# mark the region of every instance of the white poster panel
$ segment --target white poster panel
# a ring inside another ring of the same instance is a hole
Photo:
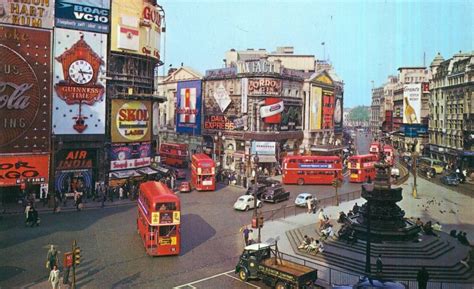
[[[107,35],[103,34],[56,28],[54,32],[54,66],[53,115],[53,134],[59,135],[64,134],[105,134],[105,112],[106,82],[105,78],[107,49]]]
[[[419,124],[421,120],[421,84],[419,83],[417,84],[408,84],[404,85],[404,89],[403,94],[404,98],[403,103],[403,124]]]
[[[284,108],[284,102],[282,101],[279,102],[274,104],[263,106],[260,109],[260,114],[261,118],[264,118],[272,116],[280,113],[283,112]]]
[[[252,143],[251,150],[251,154],[254,155],[256,154],[261,155],[275,155],[276,149],[276,143],[274,142],[267,142],[259,141],[255,141],[253,142]]]

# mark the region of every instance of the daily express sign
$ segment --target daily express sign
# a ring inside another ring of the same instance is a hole
[[[82,4],[70,3],[75,1],[68,0],[69,2],[62,0],[56,0],[55,9],[55,21],[56,27],[61,27],[71,29],[104,33],[109,33],[109,18],[110,14],[109,5],[109,1],[95,0],[81,1]]]

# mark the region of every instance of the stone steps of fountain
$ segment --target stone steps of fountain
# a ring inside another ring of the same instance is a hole
[[[403,256],[398,257],[387,255],[384,252],[382,256],[384,264],[383,269],[384,276],[395,279],[404,280],[415,279],[417,271],[424,265],[430,273],[431,278],[435,280],[454,281],[459,282],[469,280],[474,281],[474,272],[463,266],[459,261],[463,257],[452,256],[451,259],[447,252],[442,256],[438,256],[439,262],[435,262],[430,258],[420,257],[408,259]],[[302,240],[302,235],[296,230],[287,231],[287,235],[296,254],[309,258],[315,261],[339,268],[357,274],[364,274],[365,268],[365,251],[352,251],[331,245],[331,243],[326,244],[324,253],[320,253],[315,256],[304,251],[296,249]],[[372,253],[372,271],[375,272],[375,262],[377,254]]]
[[[372,242],[371,247],[372,255],[377,256],[380,254],[391,256],[409,258],[418,258],[422,257],[427,258],[434,259],[448,252],[454,248],[454,246],[448,242],[440,240],[437,238],[429,238],[419,243],[413,243],[413,245],[409,247],[393,242],[387,242],[378,244]],[[331,239],[324,242],[338,248],[358,253],[365,254],[366,242],[359,239],[356,244],[349,246],[345,241],[339,240],[333,240]],[[311,233],[307,229],[304,233],[301,229],[296,229],[296,233],[298,234],[299,241],[302,241],[305,234],[311,237]],[[319,234],[315,232],[318,237],[319,239]],[[421,237],[425,239],[425,236]]]

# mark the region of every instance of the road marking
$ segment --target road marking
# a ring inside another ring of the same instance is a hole
[[[258,289],[261,289],[261,287],[255,285],[247,282],[245,282],[238,278],[237,277],[226,274],[225,275],[225,276],[235,279],[243,283],[247,283],[246,284]]]
[[[231,270],[229,271],[217,274],[204,278],[188,283],[174,287],[172,288],[179,289],[177,288],[182,288],[188,286],[195,288],[197,288],[191,285],[194,284],[218,277],[224,275],[225,275],[229,273],[234,272],[234,270]]]

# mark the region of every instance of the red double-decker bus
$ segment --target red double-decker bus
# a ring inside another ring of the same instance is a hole
[[[387,144],[383,145],[383,151],[385,156],[385,160],[389,165],[393,166],[395,156],[393,147]],[[381,144],[378,142],[372,142],[369,148],[369,153],[372,154],[378,155],[380,151]]]
[[[215,190],[216,186],[215,171],[215,163],[208,155],[200,153],[201,154],[195,154],[192,156],[191,175],[191,181],[192,187],[199,191],[211,191]]]
[[[180,200],[166,185],[160,182],[149,181],[141,184],[139,192],[138,205],[137,230],[143,242],[147,254],[152,256],[169,255],[178,255],[180,252]]]
[[[180,167],[183,168],[188,166],[188,145],[186,144],[166,143],[162,143],[160,146],[159,152],[162,164],[165,164],[176,167]]]
[[[365,155],[355,155],[348,158],[348,168],[350,173],[350,177],[349,181],[355,183],[359,183],[368,181],[368,179],[373,180],[375,179],[375,166],[374,166],[378,159],[378,155],[374,154],[369,154]]]
[[[288,156],[283,159],[283,173],[282,180],[284,184],[296,184],[300,185],[307,184],[331,184],[337,174],[337,178],[341,181],[343,180],[342,171],[342,161],[340,157],[336,156]]]

